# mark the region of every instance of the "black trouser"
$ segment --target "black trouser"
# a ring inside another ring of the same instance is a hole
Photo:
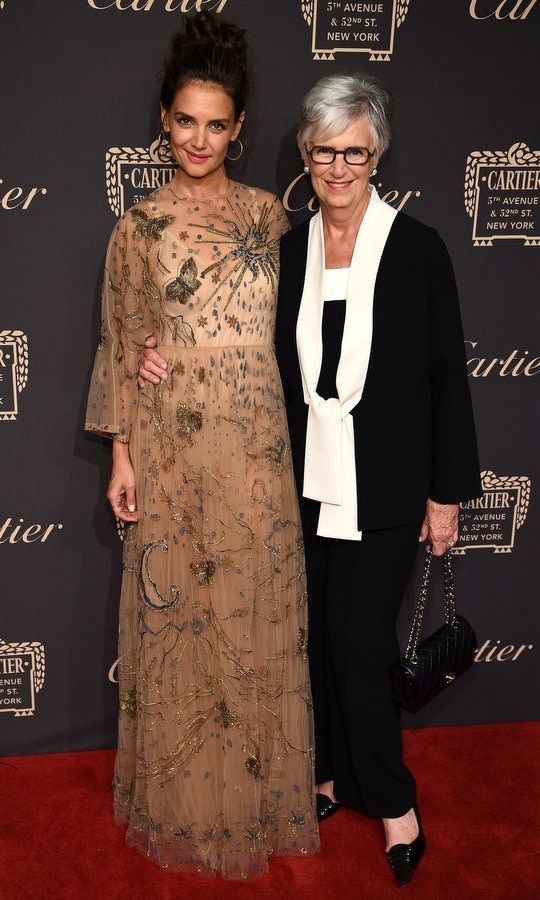
[[[398,817],[410,810],[415,798],[415,781],[403,762],[399,709],[391,698],[389,669],[401,654],[396,635],[396,621],[416,556],[421,522],[389,529],[364,532],[360,542],[321,538],[316,535],[319,504],[302,498],[309,606],[309,637],[308,646],[315,721],[316,783],[334,780],[334,794],[339,801],[376,817]]]

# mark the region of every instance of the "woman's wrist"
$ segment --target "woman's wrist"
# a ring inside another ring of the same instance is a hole
[[[112,453],[113,461],[118,462],[128,460],[130,459],[129,454],[129,447],[128,443],[117,439],[113,439],[112,448]]]

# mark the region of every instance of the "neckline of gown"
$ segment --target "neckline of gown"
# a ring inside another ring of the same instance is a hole
[[[226,192],[224,193],[218,194],[208,198],[197,198],[187,195],[178,195],[173,189],[170,181],[166,186],[177,200],[184,201],[189,201],[193,203],[209,203],[224,199],[230,196],[236,185],[236,183],[229,179],[229,184]]]

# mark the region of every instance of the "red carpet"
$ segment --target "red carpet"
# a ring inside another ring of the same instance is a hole
[[[538,870],[538,790],[539,728],[532,723],[405,731],[406,757],[417,778],[422,813],[430,845],[412,885],[405,889],[393,888],[385,859],[379,823],[344,809],[321,826],[322,852],[315,858],[290,861],[271,860],[269,875],[247,885],[166,873],[123,844],[124,829],[113,824],[110,785],[114,753],[110,751],[0,759],[2,810],[0,820],[0,896],[18,898],[106,900],[190,898],[312,898],[316,900],[407,897],[411,900],[468,900],[474,898],[519,898],[525,900],[540,897],[540,874]]]

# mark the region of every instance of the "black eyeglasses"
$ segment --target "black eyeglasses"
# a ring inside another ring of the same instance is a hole
[[[375,151],[371,152],[366,147],[350,147],[344,150],[337,150],[331,146],[317,145],[310,150],[306,151],[315,164],[328,165],[332,164],[335,160],[337,155],[342,155],[346,164],[351,166],[360,165],[366,165],[370,159],[375,155]]]

